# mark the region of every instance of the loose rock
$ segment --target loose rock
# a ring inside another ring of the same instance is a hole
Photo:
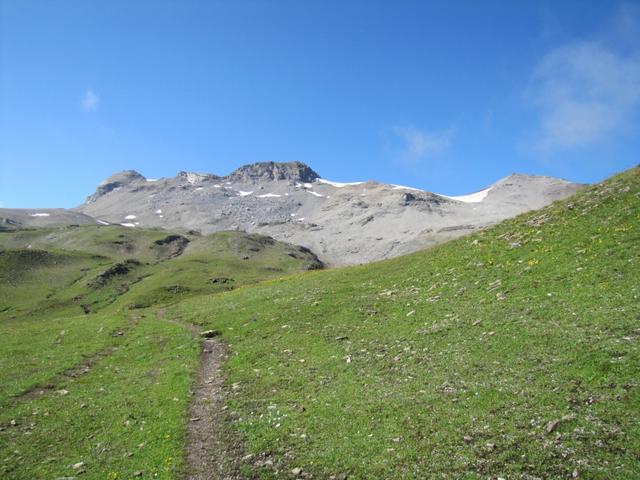
[[[549,433],[551,433],[555,431],[559,425],[560,424],[560,420],[553,420],[549,422],[548,422],[546,426],[546,431]]]
[[[213,338],[218,336],[222,333],[220,331],[216,330],[205,330],[207,331],[202,331],[200,334],[201,337],[206,338]]]

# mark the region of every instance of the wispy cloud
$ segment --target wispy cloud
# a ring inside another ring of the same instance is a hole
[[[81,105],[84,111],[91,112],[97,110],[100,100],[99,96],[91,89],[87,89],[84,94],[82,98]]]
[[[437,130],[428,131],[419,129],[411,125],[392,127],[389,131],[392,135],[393,147],[394,155],[400,160],[406,162],[415,163],[438,155],[450,148],[452,144],[455,134],[455,129]]]
[[[640,49],[636,43],[631,49],[622,42],[613,41],[616,35],[610,32],[605,36],[583,40],[560,46],[548,52],[539,62],[533,72],[526,97],[539,113],[539,127],[532,144],[536,150],[545,153],[564,149],[586,147],[603,142],[632,128],[638,114],[640,105]],[[618,12],[614,28],[624,28],[628,33],[638,21],[635,11],[627,9]]]

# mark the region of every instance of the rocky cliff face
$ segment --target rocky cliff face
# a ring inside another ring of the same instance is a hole
[[[225,179],[233,183],[245,183],[268,182],[272,181],[285,180],[307,183],[312,182],[319,178],[319,175],[308,166],[300,162],[279,163],[271,162],[264,162],[239,167]]]
[[[122,172],[109,178],[76,210],[94,218],[101,223],[114,223],[133,228],[146,227],[181,228],[198,230],[204,233],[233,229],[259,233],[309,248],[328,264],[353,264],[395,256],[462,235],[531,209],[539,208],[555,200],[567,197],[578,189],[579,185],[554,178],[513,174],[478,192],[456,198],[410,188],[373,182],[338,183],[323,179],[308,166],[300,162],[282,163],[267,162],[243,166],[226,176],[199,173],[181,172],[175,177],[150,181],[134,171]]]

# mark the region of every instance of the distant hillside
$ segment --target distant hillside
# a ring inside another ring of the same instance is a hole
[[[94,312],[115,301],[139,307],[177,301],[196,294],[212,293],[303,269],[317,269],[323,266],[314,254],[303,248],[276,241],[269,237],[238,232],[224,232],[203,236],[193,232],[171,233],[163,230],[131,229],[120,226],[78,226],[25,229],[0,232],[0,313],[13,314],[62,308],[75,313],[85,311]]]

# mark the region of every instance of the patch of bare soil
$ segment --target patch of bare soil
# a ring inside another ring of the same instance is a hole
[[[183,253],[190,241],[189,239],[181,235],[177,235],[173,234],[161,239],[154,241],[154,247],[159,257],[164,258],[174,258],[179,256]]]
[[[135,259],[127,259],[125,261],[112,265],[89,282],[88,285],[93,288],[98,288],[103,287],[119,276],[123,276],[129,274],[134,269],[142,265],[142,263]]]

